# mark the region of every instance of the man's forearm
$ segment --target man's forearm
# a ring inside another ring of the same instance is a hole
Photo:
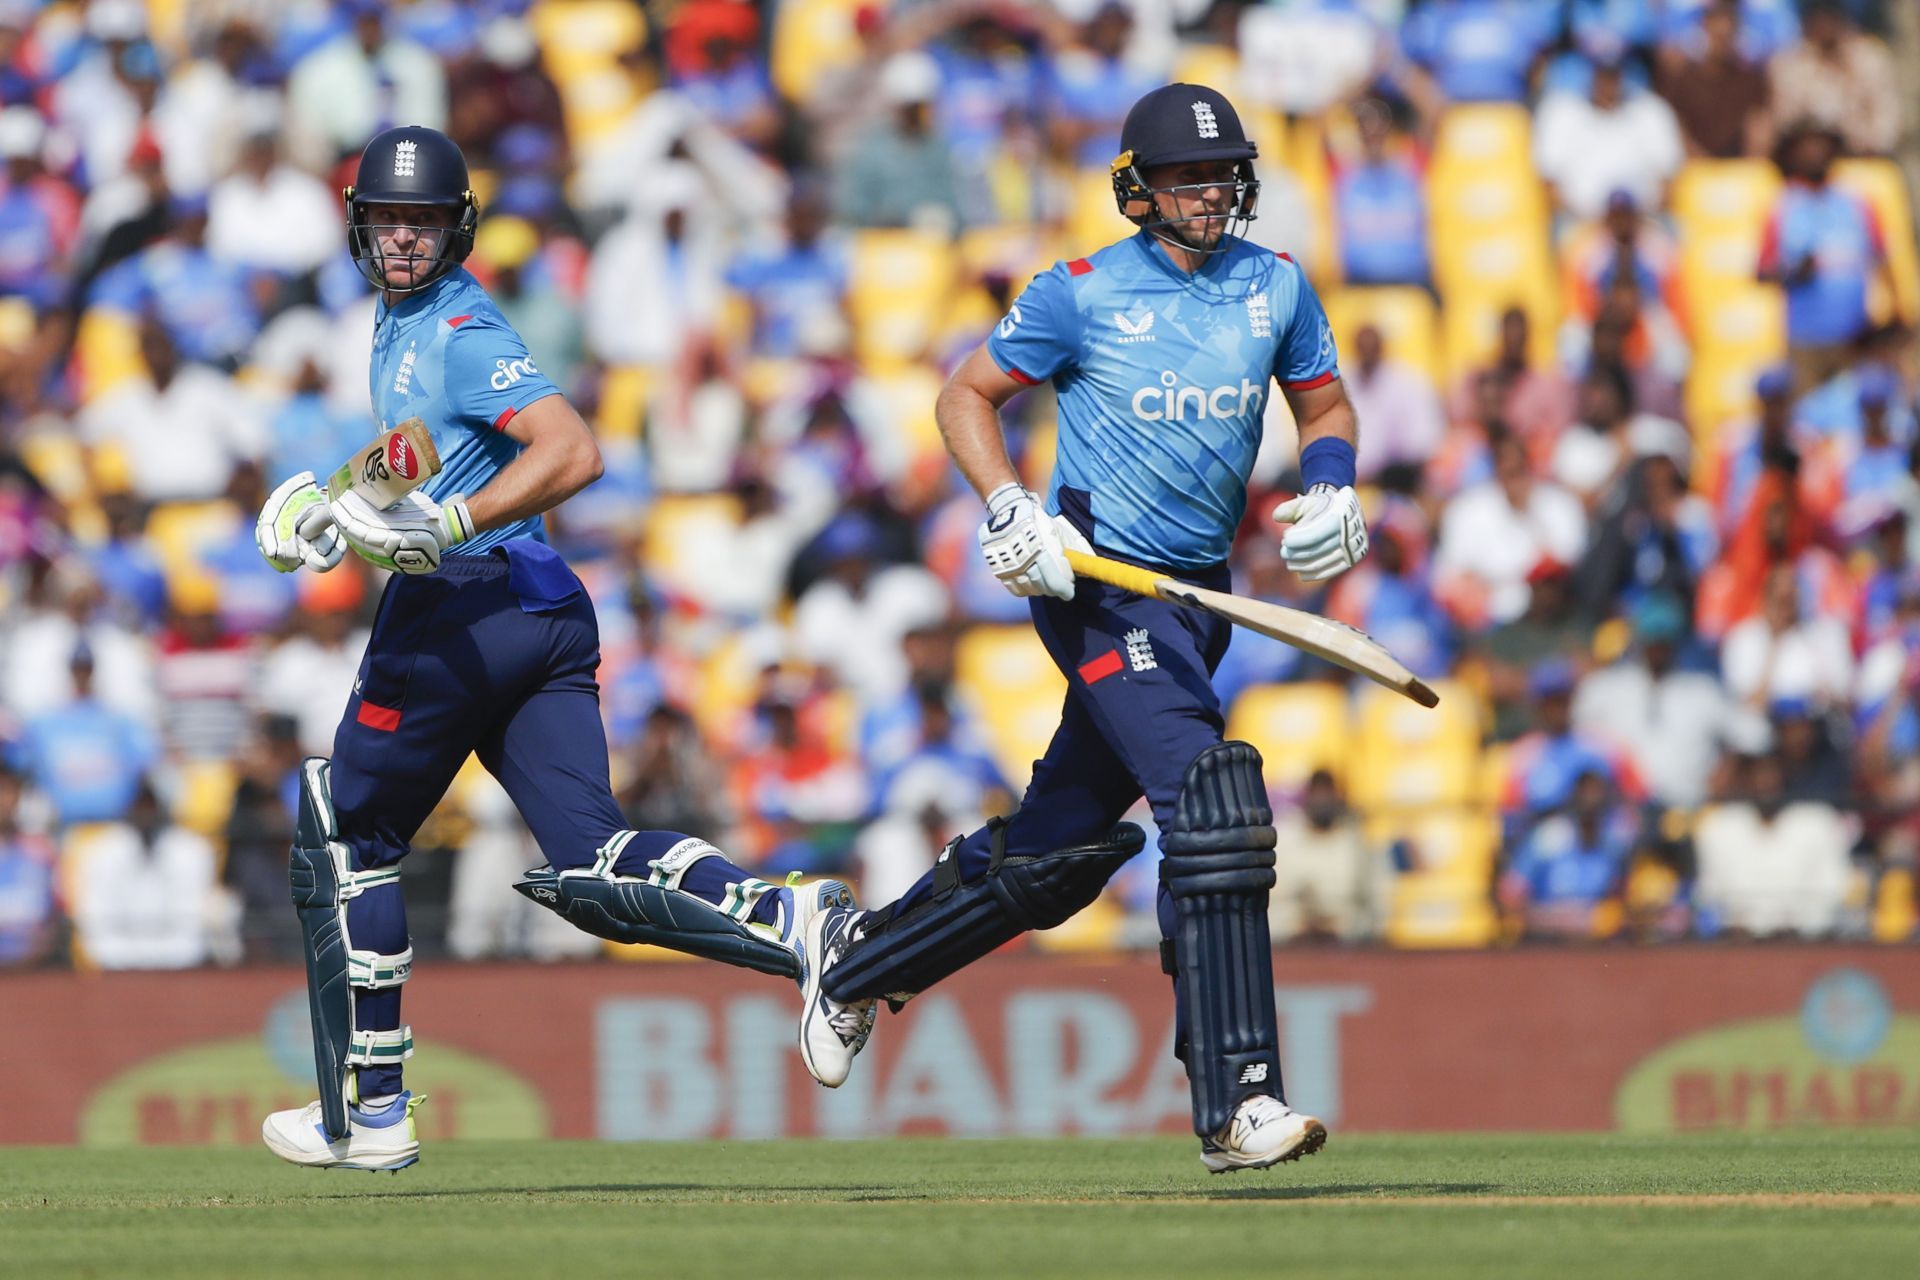
[[[1308,420],[1297,423],[1298,444],[1302,450],[1317,440],[1327,438],[1339,439],[1356,448],[1358,431],[1357,417],[1349,400],[1342,396],[1339,400]]]
[[[502,527],[549,511],[600,477],[603,469],[597,448],[589,437],[561,436],[538,438],[478,493],[467,499],[467,507],[476,532]]]
[[[936,404],[936,420],[947,450],[966,479],[982,499],[1004,484],[1017,483],[1019,479],[1007,451],[997,408],[988,398],[972,387],[950,383],[941,393]]]

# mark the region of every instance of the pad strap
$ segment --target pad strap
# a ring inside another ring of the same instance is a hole
[[[348,955],[348,978],[351,985],[364,989],[379,989],[401,985],[409,979],[414,951],[409,947],[401,953],[389,955],[367,950],[351,950]]]
[[[395,1065],[413,1056],[414,1043],[410,1026],[404,1026],[391,1030],[354,1030],[345,1062],[353,1066],[382,1066]]]

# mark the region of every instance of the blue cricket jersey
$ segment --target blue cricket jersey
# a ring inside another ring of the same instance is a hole
[[[1099,546],[1154,565],[1192,571],[1225,561],[1247,502],[1246,487],[1262,437],[1263,413],[1273,379],[1292,391],[1322,386],[1338,376],[1336,350],[1323,308],[1300,268],[1288,257],[1235,238],[1194,273],[1182,272],[1145,231],[1080,260],[1057,264],[1030,283],[986,343],[998,366],[1024,384],[1051,379],[1059,398],[1059,440],[1047,509],[1068,515]]]
[[[474,495],[519,455],[524,447],[503,431],[518,411],[559,390],[538,370],[524,343],[470,273],[459,267],[428,288],[392,304],[378,302],[369,374],[373,406],[383,430],[415,417],[426,423],[442,462],[442,471],[422,489],[435,500]],[[478,554],[513,539],[530,538],[545,543],[543,520],[537,516],[480,534],[449,552],[457,555]]]

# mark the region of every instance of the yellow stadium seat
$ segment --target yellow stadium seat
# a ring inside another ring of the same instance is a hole
[[[233,763],[223,760],[192,761],[181,767],[180,790],[173,807],[173,816],[181,825],[223,845],[227,822],[232,812],[238,779]]]
[[[865,0],[787,0],[769,9],[774,15],[770,68],[773,83],[782,96],[794,102],[805,102],[811,97],[819,74],[826,69],[859,60],[860,45],[854,19]]]
[[[657,587],[698,596],[702,576],[712,571],[712,565],[697,555],[698,548],[712,544],[716,535],[730,535],[742,518],[739,500],[730,494],[664,495],[649,508],[644,521],[643,559]]]
[[[1492,743],[1483,748],[1473,798],[1475,803],[1490,811],[1496,811],[1503,802],[1506,792],[1512,749],[1510,743]]]
[[[109,392],[128,379],[145,374],[145,365],[139,349],[138,329],[132,317],[104,307],[91,307],[81,316],[75,340],[75,352],[80,381],[80,394],[83,402],[89,402]]]
[[[1345,775],[1350,743],[1349,705],[1346,691],[1335,684],[1260,684],[1247,689],[1234,702],[1227,721],[1226,738],[1248,741],[1260,751],[1265,766],[1264,775],[1268,785],[1298,789],[1316,769],[1328,768],[1338,776]]]
[[[738,726],[738,720],[756,698],[763,669],[759,656],[739,633],[734,633],[701,660],[697,676],[698,695],[689,708],[706,741],[725,745]]]
[[[621,365],[608,368],[603,377],[595,420],[596,433],[606,440],[636,440],[642,431],[654,379],[654,371],[641,366]]]
[[[168,502],[157,505],[148,516],[146,536],[168,579],[203,573],[200,557],[203,550],[230,537],[242,518],[232,505],[222,500],[202,502]]]
[[[956,683],[979,711],[995,758],[1017,790],[1024,787],[1034,761],[1043,753],[1058,723],[1067,686],[1032,629],[1026,626],[981,625],[970,628],[960,637],[956,654]]]
[[[1481,718],[1479,700],[1456,682],[1437,682],[1435,687],[1441,698],[1439,706],[1426,710],[1387,690],[1369,686],[1359,694],[1356,747],[1349,794],[1359,811],[1372,814],[1430,806],[1463,804],[1472,799],[1480,765]]]
[[[528,13],[546,70],[560,88],[569,136],[576,147],[612,133],[628,116],[636,100],[633,81],[617,61],[622,53],[639,45],[646,35],[647,21],[643,7],[620,0],[539,0]]]
[[[1543,266],[1538,271],[1526,273],[1526,278],[1504,287],[1487,289],[1465,277],[1457,277],[1454,284],[1445,288],[1445,303],[1440,312],[1445,378],[1448,384],[1490,360],[1497,349],[1501,315],[1510,307],[1518,304],[1529,316],[1529,355],[1536,366],[1550,365],[1555,360],[1554,343],[1560,316],[1555,282],[1552,273]]]
[[[51,493],[67,502],[77,500],[90,492],[89,467],[85,450],[72,435],[61,432],[35,432],[21,440],[18,445],[21,461],[39,482]]]
[[[923,363],[877,373],[871,380],[872,391],[887,405],[887,420],[894,432],[906,440],[914,454],[937,453],[944,449],[934,413],[935,403],[942,387],[942,380],[934,369]]]
[[[1119,238],[1128,226],[1118,213],[1111,174],[1106,168],[1086,168],[1075,173],[1071,181],[1072,200],[1064,237],[1068,253],[1075,258]]]
[[[956,258],[949,244],[942,238],[911,230],[867,230],[855,234],[848,302],[854,325],[856,352],[869,367],[897,366],[921,357],[939,332],[954,290]]]
[[[1390,358],[1419,370],[1438,383],[1441,367],[1436,310],[1432,297],[1426,290],[1412,287],[1351,287],[1329,291],[1324,302],[1339,351],[1350,354],[1355,333],[1366,324],[1378,328]]]
[[[1676,177],[1671,190],[1672,211],[1684,243],[1690,238],[1715,229],[1751,233],[1757,246],[1759,233],[1783,185],[1778,170],[1766,160],[1750,159],[1722,160],[1698,159],[1687,162]]]
[[[1393,947],[1409,949],[1458,949],[1487,947],[1495,940],[1499,925],[1485,884],[1471,884],[1443,875],[1405,872],[1393,884],[1385,932],[1386,941]]]
[[[1122,931],[1126,917],[1125,909],[1108,894],[1104,894],[1056,928],[1034,932],[1030,935],[1036,950],[1055,954],[1110,953],[1120,948]]]
[[[1531,175],[1531,120],[1526,109],[1516,104],[1454,104],[1442,114],[1435,140],[1432,168],[1460,173],[1507,173]]]
[[[1364,826],[1369,842],[1381,847],[1403,839],[1409,845],[1418,875],[1467,883],[1484,893],[1490,886],[1500,839],[1499,825],[1491,809],[1468,806],[1446,806],[1386,814],[1368,819]]]
[[[1920,318],[1920,251],[1916,251],[1915,226],[1906,183],[1898,164],[1888,159],[1854,159],[1838,161],[1833,174],[1836,181],[1861,195],[1873,207],[1886,240],[1895,297],[1890,302],[1899,319],[1910,324]],[[1883,308],[1877,313],[1883,318],[1893,318]]]
[[[1893,867],[1882,874],[1877,887],[1872,918],[1872,932],[1876,941],[1892,943],[1905,941],[1911,938],[1920,919],[1916,911],[1914,874],[1909,868]]]

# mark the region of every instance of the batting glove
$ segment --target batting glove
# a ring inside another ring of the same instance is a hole
[[[440,566],[444,551],[473,537],[474,527],[465,502],[457,498],[442,504],[415,490],[384,510],[377,510],[360,494],[349,489],[330,504],[341,535],[352,549],[367,561],[387,570],[413,575],[432,573]]]
[[[1291,525],[1282,538],[1282,556],[1288,568],[1307,581],[1320,581],[1334,577],[1355,565],[1366,555],[1370,544],[1357,494],[1351,486],[1338,487],[1324,483],[1315,485],[1306,493],[1276,506],[1271,517],[1278,523]]]
[[[311,471],[303,471],[287,479],[270,495],[257,518],[255,531],[256,545],[267,562],[282,573],[292,572],[304,564],[318,573],[333,569],[344,556],[345,546],[334,533],[334,523],[326,500]]]
[[[979,529],[979,543],[990,570],[1014,596],[1027,597],[1043,594],[1070,600],[1075,593],[1075,575],[1063,552],[1068,548],[1081,551],[1092,551],[1084,537],[1064,518],[1045,514],[1038,495],[1010,481],[988,496],[988,518]]]

